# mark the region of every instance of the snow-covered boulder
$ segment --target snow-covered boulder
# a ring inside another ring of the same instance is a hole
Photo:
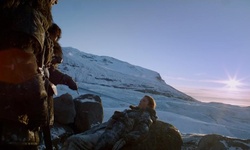
[[[82,95],[74,99],[76,112],[75,125],[77,133],[78,132],[83,132],[91,128],[93,125],[102,123],[103,119],[103,109],[101,100],[99,96],[90,94],[85,94],[87,95]]]
[[[55,122],[57,122],[61,124],[67,124],[74,123],[74,121],[76,114],[75,107],[72,96],[69,94],[67,93],[55,98],[54,99],[54,114]]]

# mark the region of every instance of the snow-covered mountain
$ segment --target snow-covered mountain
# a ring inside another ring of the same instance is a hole
[[[71,76],[79,84],[88,84],[98,86],[114,88],[124,90],[130,90],[142,92],[147,93],[163,95],[169,97],[178,98],[191,101],[195,101],[193,98],[181,92],[166,84],[162,79],[159,73],[137,66],[132,65],[126,62],[121,61],[111,57],[103,56],[99,56],[88,54],[72,48],[64,48],[64,62],[60,67],[63,72]],[[81,86],[79,87],[85,89],[85,86]]]
[[[142,97],[147,94],[153,96],[157,103],[157,108],[156,108],[159,119],[172,124],[178,128],[182,134],[206,134],[213,133],[233,137],[245,139],[250,139],[250,107],[243,107],[214,103],[202,103],[166,84],[162,79],[159,73],[115,59],[115,58],[104,56],[99,56],[85,53],[76,49],[67,47],[68,48],[63,48],[64,60],[59,69],[64,73],[69,75],[77,82],[79,89],[79,94],[95,94],[100,96],[103,102],[105,121],[109,118],[115,110],[122,110],[126,108],[130,105],[137,105]],[[60,85],[58,88],[58,95],[69,93],[74,97],[78,97],[78,93],[67,88],[66,86]]]

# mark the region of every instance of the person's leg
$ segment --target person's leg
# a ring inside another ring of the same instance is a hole
[[[101,136],[98,140],[96,146],[95,144],[95,148],[93,149],[97,150],[112,149],[112,146],[115,142],[117,138],[117,134],[112,130],[106,130]]]
[[[74,135],[68,138],[66,142],[64,144],[62,148],[62,150],[70,150],[72,149],[77,150],[83,150],[81,149],[88,150],[92,150],[96,144],[98,139],[99,139],[102,134],[105,131],[103,130],[98,130],[98,131],[92,134],[80,134]]]

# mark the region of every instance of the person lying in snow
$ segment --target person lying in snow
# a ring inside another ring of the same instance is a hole
[[[89,150],[93,149],[97,150],[110,149],[116,150],[120,149],[126,145],[131,144],[135,144],[143,140],[147,135],[149,131],[150,126],[155,122],[157,118],[155,109],[156,105],[155,101],[151,96],[145,95],[140,101],[139,105],[137,107],[133,106],[130,106],[130,109],[126,109],[122,112],[116,111],[114,113],[108,122],[103,123],[96,126],[85,132],[71,136],[65,142],[62,149],[65,150],[75,150],[79,149]]]

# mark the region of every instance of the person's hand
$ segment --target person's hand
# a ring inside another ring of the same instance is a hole
[[[123,139],[121,139],[115,143],[112,149],[113,150],[120,150],[126,143],[127,142]]]
[[[70,78],[72,80],[69,80],[68,85],[69,88],[73,90],[78,90],[78,88],[76,82],[75,82]]]
[[[69,76],[65,74],[64,75],[63,80],[64,84],[68,86],[70,89],[74,90],[78,90],[78,88],[76,82]]]

